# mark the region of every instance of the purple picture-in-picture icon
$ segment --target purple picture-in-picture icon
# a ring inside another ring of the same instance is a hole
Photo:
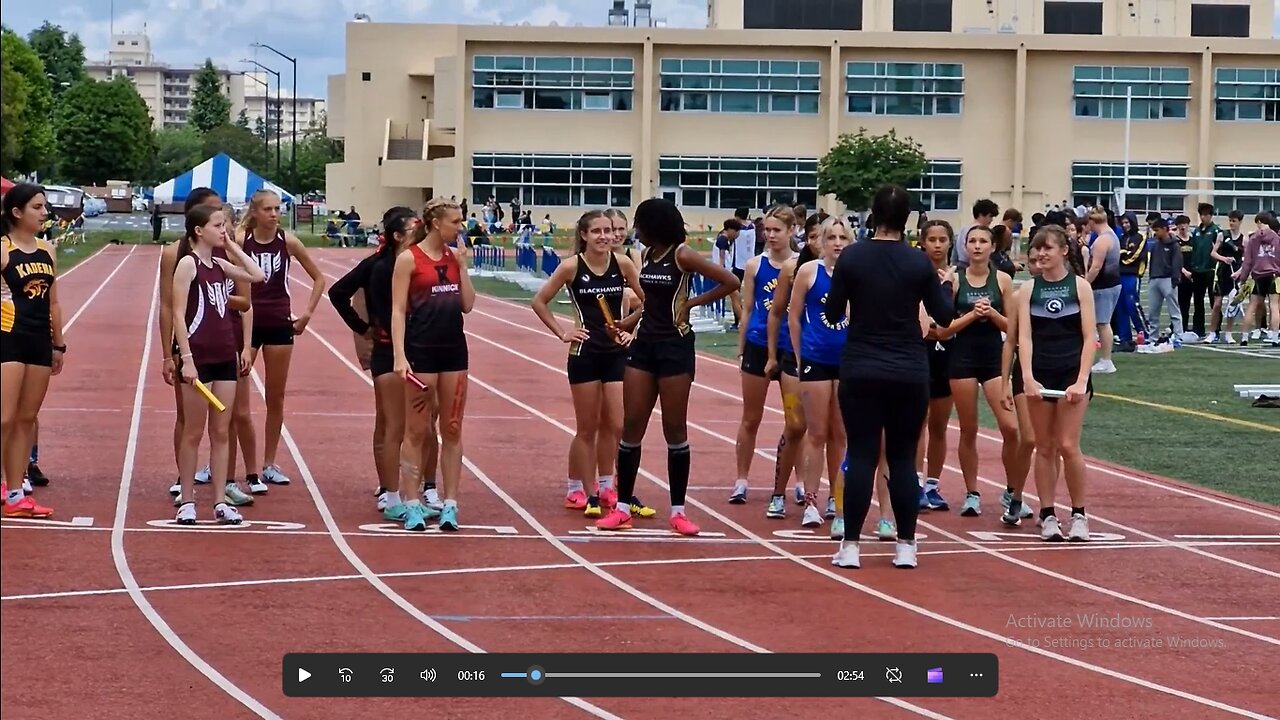
[[[943,670],[940,668],[934,668],[927,670],[927,682],[931,684],[938,683],[942,683],[944,678]]]

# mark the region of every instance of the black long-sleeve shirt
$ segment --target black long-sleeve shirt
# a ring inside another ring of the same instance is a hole
[[[841,365],[841,378],[927,383],[929,376],[927,348],[921,340],[919,309],[922,302],[931,318],[941,327],[949,326],[954,314],[952,287],[942,285],[934,267],[925,254],[899,241],[868,239],[854,244],[842,251],[835,267],[824,313],[829,323],[836,324],[848,307],[848,334]]]
[[[388,342],[391,319],[390,291],[394,260],[383,261],[379,253],[374,253],[365,258],[331,287],[328,292],[330,300],[338,314],[353,332],[363,335],[372,327],[377,331],[378,339]],[[352,296],[362,289],[364,294],[368,320],[362,318],[352,305]]]

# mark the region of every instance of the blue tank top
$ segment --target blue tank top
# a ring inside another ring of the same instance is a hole
[[[781,273],[780,269],[773,266],[767,255],[761,255],[757,270],[754,276],[753,305],[746,336],[747,341],[758,346],[768,347],[767,325],[774,294]],[[779,352],[792,352],[791,344],[787,322],[784,315],[779,331],[777,348]]]
[[[802,362],[838,366],[847,338],[848,319],[846,314],[835,327],[829,325],[824,314],[831,282],[830,273],[819,260],[813,283],[806,295],[803,326],[801,333],[801,349],[800,358]]]

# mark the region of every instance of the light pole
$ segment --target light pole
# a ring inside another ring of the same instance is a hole
[[[264,87],[264,107],[263,122],[264,166],[269,168],[269,153],[268,134],[266,122],[266,102],[269,97],[270,88],[268,83],[263,80],[259,79],[255,75],[247,73],[242,73],[242,77],[246,77]]]
[[[292,132],[293,140],[291,144],[291,170],[292,182],[297,185],[296,146],[298,140],[297,127],[297,60],[277,50],[269,45],[254,42],[250,47],[266,49],[291,63],[292,67],[292,88],[293,96],[291,105],[293,117],[292,124]]]
[[[276,154],[277,168],[277,180],[281,172],[281,148],[280,150],[282,119],[281,114],[282,110],[281,93],[280,87],[281,81],[281,77],[280,73],[254,60],[248,59],[242,59],[241,62],[255,65],[265,71],[274,75],[276,79],[277,119],[277,150]],[[264,115],[268,104],[264,102]]]

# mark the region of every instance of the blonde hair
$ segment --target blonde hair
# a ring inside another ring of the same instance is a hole
[[[442,196],[438,196],[427,202],[424,207],[422,213],[422,219],[425,231],[429,232],[433,229],[432,226],[433,221],[444,218],[450,209],[461,211],[461,207],[456,201]]]
[[[621,219],[625,226],[628,222],[626,214],[622,210],[615,208],[609,208],[603,211],[605,217],[612,219]]]
[[[838,227],[844,228],[848,237],[850,242],[854,242],[854,235],[847,221],[842,217],[838,215],[832,215],[820,225],[820,240],[824,245],[829,235]]]
[[[221,208],[221,212],[223,213],[225,222],[225,229],[229,239],[233,242],[237,242],[236,228],[235,223],[235,209],[230,203],[224,202]]]
[[[769,210],[765,215],[765,219],[772,218],[776,219],[790,229],[795,226],[797,222],[795,211],[792,208],[785,205],[776,205]]]
[[[239,228],[242,233],[241,237],[246,238],[251,234],[256,227],[255,213],[266,200],[273,198],[279,201],[280,197],[274,191],[266,189],[261,189],[253,193],[251,197],[249,205],[239,224]]]
[[[1095,207],[1087,216],[1087,220],[1092,223],[1105,225],[1108,224],[1108,215],[1102,210]]]

